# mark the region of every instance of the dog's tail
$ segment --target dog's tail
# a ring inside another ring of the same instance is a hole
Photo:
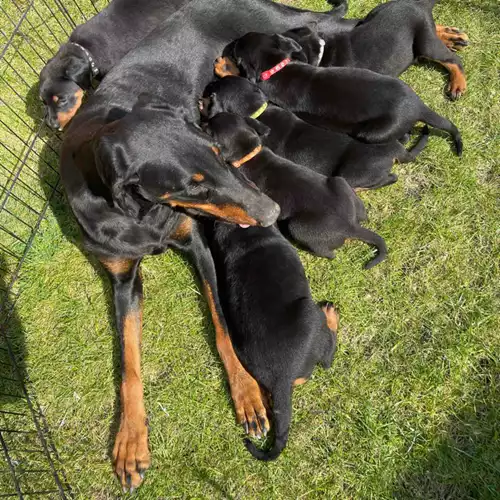
[[[350,232],[349,237],[360,240],[377,248],[377,255],[365,264],[364,267],[365,269],[369,269],[373,267],[383,261],[387,256],[387,247],[384,239],[376,233],[368,229],[361,226],[358,226],[353,229],[355,230]]]
[[[460,158],[462,156],[463,146],[461,135],[458,129],[452,122],[440,115],[435,112],[428,107],[424,105],[424,110],[420,120],[425,123],[435,128],[447,131],[452,137],[455,145],[456,153]]]
[[[413,161],[423,150],[426,146],[428,142],[429,134],[429,127],[425,124],[421,131],[421,134],[417,141],[411,149],[407,150],[405,155],[401,159],[397,158],[401,163]]]
[[[281,453],[287,444],[291,420],[292,410],[292,389],[290,385],[282,385],[277,387],[271,392],[273,403],[273,407],[275,434],[275,439],[271,448],[265,451],[257,448],[252,441],[245,439],[245,445],[250,453],[256,458],[260,460],[267,461],[275,460]]]

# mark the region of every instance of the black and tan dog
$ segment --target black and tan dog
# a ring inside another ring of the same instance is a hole
[[[227,76],[208,85],[200,102],[200,111],[204,117],[210,118],[221,112],[229,112],[245,117],[252,117],[269,127],[271,133],[263,138],[264,144],[276,154],[293,162],[306,166],[323,175],[343,177],[355,189],[374,189],[394,183],[397,179],[397,175],[391,172],[394,162],[404,163],[414,160],[426,145],[428,137],[426,128],[416,144],[409,152],[398,140],[380,144],[365,144],[345,134],[314,126],[300,119],[288,110],[269,104],[266,97],[258,85],[252,83],[248,80],[237,76]]]
[[[287,443],[292,413],[292,387],[307,381],[317,363],[328,369],[331,365],[336,346],[337,316],[332,305],[325,305],[322,310],[312,299],[307,278],[297,253],[275,227],[244,229],[216,222],[210,242],[210,246],[214,255],[224,311],[238,358],[271,397],[275,426],[275,439],[270,451],[259,450],[249,439],[245,444],[254,457],[263,460],[276,459]]]
[[[280,205],[281,210],[279,220],[283,221],[287,233],[298,243],[316,255],[329,258],[333,257],[333,250],[342,246],[347,239],[358,239],[376,247],[379,253],[366,264],[364,268],[370,268],[385,259],[387,252],[384,240],[377,234],[361,226],[359,222],[366,219],[364,205],[343,177],[327,177],[276,155],[268,148],[262,146],[261,136],[266,136],[269,132],[269,128],[256,120],[229,113],[218,113],[204,125],[207,130],[215,139],[223,157],[234,166],[242,169],[246,176]]]
[[[460,58],[443,43],[443,39],[454,51],[468,45],[468,37],[458,29],[441,26],[436,26],[433,19],[432,10],[436,0],[397,0],[381,4],[374,9],[350,31],[327,35],[318,33],[307,27],[291,30],[283,34],[294,39],[301,45],[304,62],[325,67],[347,67],[368,69],[378,73],[397,77],[419,58],[435,61],[444,67],[449,72],[450,80],[448,88],[451,99],[457,99],[466,91],[466,79]]]
[[[40,96],[45,108],[45,121],[51,128],[60,129],[64,128],[81,106],[84,92],[90,89],[94,78],[101,79],[134,47],[159,24],[190,0],[113,0],[105,9],[85,23],[76,27],[70,36],[68,42],[62,45],[55,56],[49,60],[42,70],[40,76]]]
[[[462,154],[462,142],[460,134],[455,125],[426,106],[410,87],[400,80],[364,69],[352,68],[320,68],[296,60],[302,48],[296,41],[278,34],[272,35],[253,32],[245,35],[231,44],[232,57],[245,77],[258,85],[273,102],[296,113],[305,120],[328,128],[347,133],[365,142],[380,143],[399,139],[409,132],[416,122],[421,121],[433,127],[446,131],[452,136],[458,156]]]
[[[140,340],[142,309],[139,263],[143,256],[161,252],[173,245],[190,254],[202,278],[216,331],[216,344],[227,372],[238,421],[261,426],[257,416],[266,414],[261,393],[256,381],[243,367],[235,354],[218,301],[214,282],[210,279],[213,262],[203,240],[190,242],[199,237],[183,211],[243,224],[271,224],[277,217],[277,205],[256,190],[236,169],[221,162],[212,152],[213,140],[199,129],[198,98],[212,78],[214,59],[232,39],[254,29],[282,31],[316,21],[335,32],[345,24],[337,18],[345,9],[331,13],[316,13],[294,9],[266,0],[192,0],[159,26],[113,68],[66,128],[61,155],[61,172],[69,203],[82,230],[87,248],[103,262],[111,277],[115,299],[117,326],[122,348],[121,421],[114,452],[115,470],[125,488],[135,489],[142,481],[140,472],[149,464],[148,435],[140,374]],[[185,244],[176,243],[187,236]]]

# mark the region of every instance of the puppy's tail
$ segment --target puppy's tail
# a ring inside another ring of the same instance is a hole
[[[449,133],[452,137],[455,145],[456,153],[460,158],[462,156],[463,146],[461,135],[458,129],[452,122],[425,106],[424,111],[420,119],[423,122],[435,128],[439,129],[444,130]]]
[[[273,403],[274,422],[275,430],[275,439],[271,448],[265,451],[257,448],[252,441],[245,439],[245,445],[249,452],[256,458],[260,460],[267,461],[275,460],[281,453],[287,444],[291,420],[292,410],[292,389],[290,385],[278,386],[274,391],[271,391]]]
[[[349,236],[353,238],[358,239],[377,248],[377,255],[365,264],[364,267],[365,269],[369,269],[373,267],[383,261],[387,256],[387,247],[384,239],[376,233],[368,229],[361,226],[357,226],[354,231],[350,232]]]
[[[429,128],[426,124],[421,130],[421,134],[417,141],[411,149],[407,150],[403,158],[397,160],[403,162],[409,162],[414,160],[423,150],[426,146],[428,141],[429,133]]]

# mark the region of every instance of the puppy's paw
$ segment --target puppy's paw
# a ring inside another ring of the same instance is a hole
[[[456,51],[461,50],[465,47],[469,45],[469,38],[466,33],[459,29],[455,27],[446,26],[440,25],[436,25],[436,30],[437,34],[440,39],[449,50]]]
[[[448,88],[448,94],[452,100],[456,100],[460,98],[465,92],[467,88],[467,85],[465,77],[461,76],[462,77],[456,76],[451,78]]]
[[[325,315],[328,327],[334,332],[337,332],[338,328],[339,316],[333,304],[328,302],[321,307]]]
[[[267,403],[267,399],[254,378],[247,372],[243,370],[233,376],[230,382],[231,390],[231,394],[235,407],[236,416],[238,423],[242,425],[246,433],[252,437],[260,438],[266,436],[270,428],[269,422],[266,409]]]
[[[113,452],[113,457],[115,472],[121,483],[124,492],[128,491],[133,492],[142,482],[145,471],[150,467],[150,455],[148,447],[148,430],[146,424],[145,418],[133,421],[122,416],[119,432],[116,437]]]

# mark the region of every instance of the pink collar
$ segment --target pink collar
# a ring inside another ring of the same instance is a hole
[[[292,61],[291,60],[290,58],[286,58],[279,63],[275,66],[270,69],[265,71],[261,73],[260,78],[265,81],[266,80],[270,79],[273,75],[281,70]]]

